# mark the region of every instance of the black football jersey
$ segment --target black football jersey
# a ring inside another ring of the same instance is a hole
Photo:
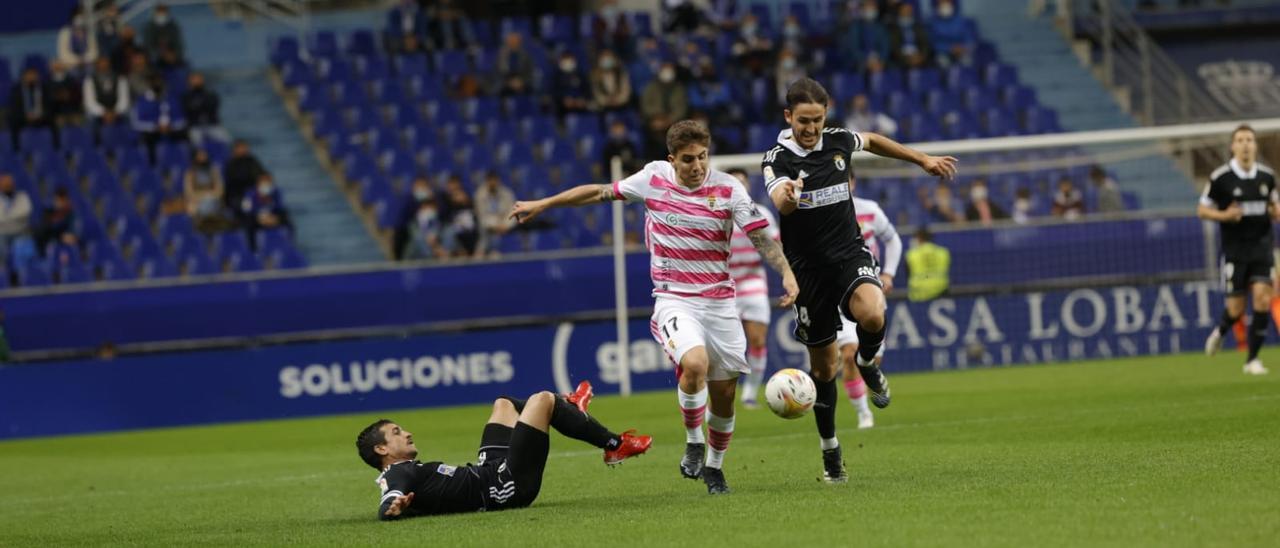
[[[766,185],[770,193],[781,181],[802,179],[804,185],[796,211],[780,217],[779,224],[784,251],[793,269],[815,268],[842,262],[855,257],[865,244],[855,222],[856,213],[849,187],[852,154],[863,149],[862,135],[842,128],[825,128],[817,145],[811,150],[805,150],[791,138],[792,132],[789,128],[779,135],[778,145],[765,154],[762,165]]]
[[[1226,210],[1232,203],[1237,203],[1244,213],[1239,222],[1220,222],[1221,247],[1225,256],[1233,260],[1269,260],[1273,243],[1271,218],[1268,212],[1268,206],[1279,201],[1274,174],[1268,167],[1255,164],[1254,169],[1249,172],[1244,172],[1236,161],[1232,160],[1211,173],[1210,181],[1201,198],[1201,204]]]
[[[383,516],[394,497],[411,493],[415,494],[411,506],[402,513],[403,517],[477,511],[485,509],[485,477],[493,474],[492,467],[466,465],[457,467],[438,462],[401,461],[388,467],[377,479],[381,492],[379,518]]]

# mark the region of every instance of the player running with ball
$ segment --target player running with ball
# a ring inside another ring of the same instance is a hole
[[[655,303],[650,330],[676,365],[679,382],[678,398],[687,432],[687,448],[679,467],[682,475],[692,479],[701,477],[711,495],[729,492],[721,466],[734,429],[734,404],[738,376],[751,372],[746,360],[746,342],[734,302],[735,287],[729,272],[730,241],[734,226],[742,228],[768,265],[781,274],[785,293],[783,305],[790,305],[799,291],[797,282],[778,243],[767,232],[768,221],[739,181],[728,174],[708,169],[710,134],[702,124],[687,120],[672,125],[666,134],[668,160],[649,163],[643,170],[611,185],[582,185],[545,199],[515,203],[511,216],[525,223],[550,207],[579,206],[618,200],[643,203],[647,210],[646,239],[650,254]],[[706,419],[709,434],[704,438],[702,424]]]
[[[836,378],[840,361],[835,341],[842,317],[855,323],[859,343],[856,365],[871,394],[872,403],[881,409],[890,404],[889,384],[874,361],[884,339],[886,301],[881,286],[880,269],[852,219],[857,218],[848,183],[851,155],[860,150],[917,164],[928,174],[951,179],[956,171],[956,158],[929,156],[879,135],[825,127],[830,95],[813,79],[801,78],[788,88],[784,116],[790,127],[779,134],[777,146],[766,152],[762,164],[766,187],[781,216],[780,227],[785,254],[801,285],[795,306],[798,321],[795,337],[808,347],[811,375],[818,390],[814,413],[821,442],[825,482],[844,482],[848,479],[836,433],[835,415],[838,402]]]

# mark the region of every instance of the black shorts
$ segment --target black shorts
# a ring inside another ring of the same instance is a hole
[[[1225,259],[1222,265],[1221,271],[1225,287],[1225,292],[1229,295],[1239,295],[1246,292],[1252,284],[1259,283],[1271,285],[1273,277],[1273,262],[1270,257],[1264,259],[1259,257],[1251,259]]]
[[[528,506],[535,500],[539,492],[549,450],[549,435],[526,424],[518,422],[514,428],[494,423],[486,424],[477,456],[478,464],[493,470],[493,474],[484,474],[483,496],[488,510],[495,510]]]
[[[856,256],[844,262],[817,268],[795,270],[799,289],[799,294],[794,305],[797,316],[797,323],[794,335],[799,342],[811,347],[825,346],[833,341],[841,327],[840,315],[856,323],[848,306],[849,299],[858,286],[868,283],[881,287],[879,264],[865,247]]]

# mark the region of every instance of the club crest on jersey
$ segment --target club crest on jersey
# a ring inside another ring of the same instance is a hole
[[[1242,191],[1243,190],[1238,187],[1233,189],[1232,194],[1234,196],[1240,196],[1242,195]]]
[[[1261,184],[1260,187],[1260,193],[1265,197],[1268,193],[1268,186],[1265,184]]]
[[[717,207],[717,197],[713,195],[707,197],[708,207],[714,211]]]
[[[840,154],[836,154],[834,157],[834,162],[835,166],[838,171],[844,171],[846,168],[846,163],[844,157]]]

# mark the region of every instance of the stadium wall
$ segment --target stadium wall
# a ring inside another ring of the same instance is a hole
[[[618,349],[613,322],[596,321],[397,338],[304,344],[248,349],[126,357],[110,361],[79,361],[0,367],[0,439],[452,405],[487,402],[502,394],[526,394],[546,388],[564,392],[581,379],[592,380],[598,393],[618,392]],[[1152,285],[1120,286],[949,298],[919,303],[891,301],[885,367],[892,371],[942,370],[1181,352],[1199,347],[1222,300],[1214,284],[1198,281]],[[669,389],[675,384],[673,367],[658,344],[647,336],[648,320],[640,319],[630,323],[634,339],[628,347],[633,391]],[[770,336],[771,368],[805,367],[804,348],[791,339],[792,312],[778,311]]]

